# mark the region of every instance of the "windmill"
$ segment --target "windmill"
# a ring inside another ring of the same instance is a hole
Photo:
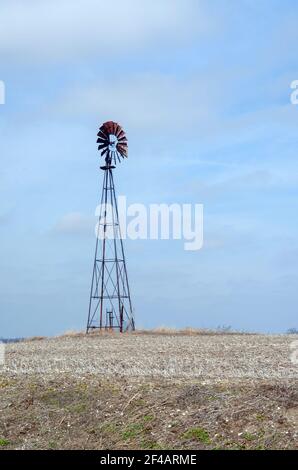
[[[124,250],[120,229],[118,210],[114,184],[113,171],[121,160],[127,157],[127,139],[124,131],[120,125],[112,121],[108,121],[101,126],[97,135],[98,150],[105,159],[105,165],[100,167],[104,172],[99,218],[97,228],[97,234],[90,295],[87,325],[87,333],[95,329],[104,330],[133,331],[135,327]]]

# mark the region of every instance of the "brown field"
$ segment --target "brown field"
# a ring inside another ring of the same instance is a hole
[[[156,332],[143,332],[119,335],[113,334],[89,335],[70,333],[59,338],[33,340],[7,345],[4,366],[0,366],[0,449],[241,449],[297,449],[297,366],[291,362],[291,345],[297,336],[277,335],[222,334],[189,330],[179,332],[164,329]]]

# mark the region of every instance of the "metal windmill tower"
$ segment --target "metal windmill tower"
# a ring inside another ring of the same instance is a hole
[[[116,163],[127,156],[127,139],[125,133],[119,124],[109,121],[101,126],[97,135],[98,150],[101,151],[101,156],[105,156],[105,165],[100,167],[104,172],[101,201],[99,218],[97,228],[97,236],[90,295],[87,328],[87,333],[95,329],[106,330],[130,331],[135,329],[125,257],[120,228],[117,203],[114,184],[113,171],[116,167]]]

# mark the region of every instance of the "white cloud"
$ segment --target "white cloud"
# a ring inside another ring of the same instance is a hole
[[[149,45],[158,45],[159,48],[166,44],[176,44],[190,39],[198,32],[205,32],[210,26],[201,4],[205,2],[192,0],[115,0],[111,2],[100,0],[26,0],[26,2],[17,0],[2,0],[0,8],[1,27],[0,32],[0,54],[8,56],[9,60],[26,61],[34,60],[49,61],[79,59],[84,56],[105,57],[113,58],[135,50],[139,50]]]
[[[58,221],[53,230],[54,233],[63,234],[92,234],[92,231],[95,226],[94,217],[89,217],[79,212],[74,212],[66,214]]]
[[[209,68],[207,72],[179,76],[169,73],[128,73],[106,79],[102,77],[95,81],[71,88],[59,97],[56,101],[46,112],[78,118],[91,117],[100,122],[110,118],[123,124],[128,133],[139,132],[155,132],[154,136],[163,135],[171,136],[181,147],[185,141],[185,148],[189,154],[189,145],[197,141],[199,145],[193,148],[194,156],[198,148],[202,149],[204,145],[212,145],[212,148],[258,141],[265,135],[274,139],[278,135],[278,131],[292,128],[293,132],[296,124],[294,107],[289,104],[282,105],[272,102],[260,110],[253,108],[245,112],[231,112],[236,106],[242,91],[235,92],[233,84],[242,78],[240,72],[238,77],[231,77],[228,70],[221,70],[220,82],[215,70]]]
[[[97,118],[99,122],[110,116],[115,120],[124,123],[127,131],[131,128],[138,130],[142,129],[147,131],[158,129],[159,134],[181,130],[177,137],[189,140],[194,129],[203,134],[210,126],[215,125],[218,121],[217,111],[219,106],[220,96],[220,90],[216,91],[216,79],[209,76],[178,77],[170,74],[153,73],[155,74],[130,74],[107,80],[101,79],[89,86],[84,86],[70,89],[52,108],[69,116],[92,116]],[[197,128],[199,122],[201,127]]]

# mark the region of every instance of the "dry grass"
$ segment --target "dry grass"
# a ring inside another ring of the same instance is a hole
[[[248,335],[257,334],[253,333],[234,331],[228,327],[219,327],[216,329],[207,329],[188,327],[181,329],[172,328],[161,326],[150,330],[136,330],[131,334],[137,335],[139,334],[144,335],[148,334],[149,335],[184,335],[182,336],[189,335],[220,335],[224,334],[235,335],[239,335],[243,334]]]
[[[95,335],[72,334],[57,338],[6,345],[6,365],[0,368],[0,448],[37,449],[57,448],[116,449],[144,448],[149,449],[276,449],[297,447],[297,367],[290,362],[290,346],[293,336],[239,335],[172,334],[168,332],[159,334]]]
[[[26,339],[22,340],[23,341],[31,342],[36,341],[40,341],[46,339],[46,337],[44,336],[31,336],[33,337],[24,338]]]
[[[169,336],[176,335],[220,335],[225,334],[234,335],[238,335],[242,334],[247,335],[252,335],[257,333],[251,333],[231,330],[229,327],[219,327],[216,329],[208,329],[188,327],[180,329],[167,327],[165,326],[161,326],[153,329],[140,329],[130,333],[125,333],[128,335],[171,335]],[[57,337],[82,337],[86,336],[85,331],[67,330],[62,334]],[[102,331],[96,330],[90,332],[89,336],[117,335],[118,333],[112,330],[107,330]],[[35,337],[31,338],[28,338],[28,340],[43,339],[47,339],[44,337]]]

